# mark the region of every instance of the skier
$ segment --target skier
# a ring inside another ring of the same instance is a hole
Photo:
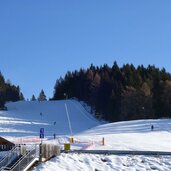
[[[154,126],[152,124],[151,126],[151,131],[155,130],[154,129]]]
[[[56,138],[56,134],[54,132],[53,136],[55,140]]]

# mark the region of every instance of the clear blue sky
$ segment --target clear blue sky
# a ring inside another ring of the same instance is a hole
[[[153,64],[160,68],[165,67],[167,71],[171,72],[171,64],[170,60],[171,56],[171,0],[0,0],[0,69],[6,79],[10,79],[12,83],[19,85],[26,98],[30,98],[34,93],[36,97],[43,88],[48,98],[53,96],[53,88],[57,79],[65,74],[68,70],[72,71],[81,68],[87,68],[92,63],[95,65],[102,65],[106,62],[110,67],[116,59],[120,67],[125,63],[132,63],[136,66],[140,64],[144,65]]]

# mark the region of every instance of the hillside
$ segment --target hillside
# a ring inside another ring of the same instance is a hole
[[[121,122],[111,123],[100,125],[88,130],[81,133],[78,137],[82,139],[85,139],[95,141],[92,148],[94,149],[119,150],[133,150],[156,151],[171,151],[171,143],[170,145],[171,137],[171,120],[169,119],[159,119],[157,120],[143,120],[127,121]],[[102,137],[104,137],[106,142],[105,146],[99,145],[99,143],[95,143],[101,141]],[[151,125],[155,126],[153,131],[151,131]]]
[[[102,124],[98,121],[90,114],[89,114],[79,102],[75,100],[62,100],[58,101],[42,101],[40,102],[36,101],[32,102],[28,101],[11,102],[6,104],[8,111],[0,111],[0,135],[8,137],[11,139],[15,139],[17,137],[37,137],[39,140],[39,134],[40,128],[44,128],[45,136],[45,140],[49,140],[49,144],[52,139],[54,144],[53,135],[55,133],[57,138],[55,143],[60,143],[61,145],[69,140],[68,138],[72,135],[76,141],[81,142],[87,142],[85,143],[77,144],[75,143],[72,148],[84,148],[88,145],[88,148],[99,149],[103,148],[104,149],[133,150],[158,150],[171,151],[171,146],[168,145],[171,139],[171,126],[170,128],[171,121],[170,119],[148,120],[139,120],[123,122],[119,122]],[[68,114],[70,120],[70,124],[69,126],[65,105],[67,106]],[[105,146],[102,146],[101,143],[103,136],[106,142]],[[155,126],[154,127],[154,131],[151,131],[151,125]],[[62,138],[61,144],[58,140]]]
[[[75,134],[93,127],[99,125],[99,122],[90,115],[83,107],[80,103],[74,100],[68,100],[62,101],[41,101],[40,102],[36,101],[23,101],[7,103],[6,105],[9,111],[0,111],[0,121],[1,125],[0,132],[1,136],[39,136],[39,132],[40,128],[45,128],[45,137],[52,137],[54,133],[57,135],[70,135],[71,132],[69,126],[66,112],[65,103],[68,110],[69,117],[71,122],[72,133]]]
[[[37,102],[39,101],[31,102],[25,101],[13,102],[6,104],[8,111],[0,111],[0,136],[4,136],[13,141],[19,143],[23,142],[26,143],[39,143],[39,132],[40,128],[45,128],[45,136],[44,143],[51,143],[59,144],[62,148],[64,143],[69,142],[69,138],[71,134],[66,113],[65,103],[66,104],[70,118],[73,135],[75,143],[71,145],[71,149],[83,149],[112,150],[126,150],[159,151],[171,151],[171,119],[145,120],[140,120],[111,123],[101,124],[87,112],[79,102],[74,100],[63,100],[59,101],[47,101]],[[101,170],[118,170],[116,171],[125,170],[158,170],[169,171],[171,165],[169,156],[148,156],[131,156],[127,155],[123,156],[108,155],[78,154],[61,154],[60,156],[56,157],[51,160],[36,167],[34,171],[45,171],[49,170],[51,171],[62,170],[64,171],[69,170],[74,171],[87,170],[87,171],[96,169]],[[56,132],[56,140],[53,139],[53,133]],[[102,146],[102,138],[105,138],[105,144]],[[151,125],[155,126],[152,132],[151,130]]]

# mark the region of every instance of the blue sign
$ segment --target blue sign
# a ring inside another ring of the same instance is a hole
[[[44,138],[44,128],[40,128],[40,138]]]

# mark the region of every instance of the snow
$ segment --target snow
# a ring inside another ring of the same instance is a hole
[[[92,117],[83,107],[80,103],[74,100],[67,100],[63,101],[43,101],[37,102],[39,101],[27,102],[21,101],[13,103],[7,103],[6,105],[9,111],[0,111],[0,131],[1,135],[6,136],[39,136],[39,132],[42,127],[45,129],[45,137],[53,137],[54,132],[58,135],[69,135],[70,133],[66,112],[65,105],[67,106],[70,118],[72,130],[73,134],[89,129],[100,124],[97,120]]]
[[[78,137],[82,139],[90,140],[95,141],[93,149],[101,149],[102,147],[97,144],[96,142],[100,142],[104,136],[106,144],[103,149],[108,150],[136,150],[157,151],[171,151],[171,131],[170,133],[171,127],[171,120],[169,119],[163,119],[161,120],[140,120],[134,121],[120,122],[101,125],[86,131],[85,131],[81,134],[76,136],[76,138]],[[151,125],[154,125],[154,131],[151,131]]]
[[[144,171],[148,170],[165,171],[170,171],[171,169],[171,157],[162,157],[154,156],[156,157],[138,156],[124,156],[104,155],[103,155],[81,154],[62,154],[58,157],[56,157],[45,163],[37,167],[34,171],[58,171],[56,170],[65,171],[83,171],[81,170],[88,171],[105,171],[135,171]]]
[[[71,145],[71,149],[81,149],[114,150],[124,150],[159,151],[167,151],[171,152],[171,119],[145,120],[139,120],[123,122],[109,123],[103,124],[95,119],[83,106],[82,104],[75,100],[63,100],[59,101],[44,101],[40,102],[36,101],[32,102],[22,102],[24,101],[6,104],[8,111],[0,111],[0,135],[9,139],[17,143],[40,143],[39,134],[40,128],[44,128],[45,132],[45,136],[44,143],[51,143],[60,145],[62,149],[65,143],[69,143],[70,137],[74,138],[75,143]],[[62,154],[38,166],[33,170],[38,171],[38,170],[47,171],[54,171],[59,170],[64,171],[68,170],[72,171],[87,170],[102,170],[131,170],[129,171],[137,170],[160,170],[167,171],[171,170],[171,156],[147,156],[125,155],[104,155],[82,154],[63,154]],[[151,130],[151,125],[155,126],[152,132]],[[56,135],[56,140],[53,139],[54,132]],[[105,143],[103,146],[102,142],[103,137]],[[67,122],[69,117],[70,124]],[[66,112],[68,109],[68,116]]]

